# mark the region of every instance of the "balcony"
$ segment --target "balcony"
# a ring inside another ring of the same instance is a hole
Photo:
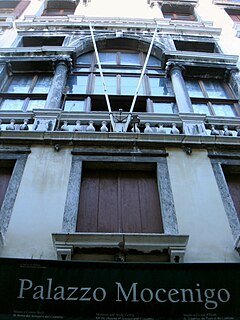
[[[183,146],[190,145],[193,147],[199,147],[208,145],[239,146],[240,130],[240,118],[236,117],[223,117],[209,116],[198,114],[168,114],[144,113],[132,114],[139,118],[139,123],[131,121],[127,132],[123,132],[125,120],[119,119],[119,114],[113,114],[116,125],[115,133],[111,130],[110,119],[108,112],[67,112],[56,110],[50,110],[36,109],[31,112],[13,112],[0,111],[1,126],[0,137],[1,143],[9,143],[20,144],[33,143],[56,145],[77,145],[92,142],[99,145],[117,142],[117,143],[128,144],[133,141],[137,141],[141,144],[159,144],[171,146]],[[121,117],[129,115],[125,113]]]

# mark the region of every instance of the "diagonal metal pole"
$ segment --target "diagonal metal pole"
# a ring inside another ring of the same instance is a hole
[[[144,75],[146,70],[147,64],[151,53],[155,38],[157,33],[158,27],[156,27],[156,28],[153,35],[148,51],[144,64],[142,70],[134,96],[132,102],[130,109],[129,114],[126,121],[124,128],[124,131],[127,132],[128,127],[131,120],[132,113],[134,109],[134,108],[137,98],[139,91],[140,86]]]
[[[103,74],[103,73],[99,56],[95,39],[92,26],[90,21],[89,26],[90,30],[93,44],[96,56],[97,61],[100,74],[102,81],[104,93],[106,101],[109,114],[111,123],[113,130],[114,132],[115,130],[115,124],[114,119],[112,113],[110,102],[107,91],[107,89],[105,81]]]

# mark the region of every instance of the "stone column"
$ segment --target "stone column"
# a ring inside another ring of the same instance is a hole
[[[61,108],[62,96],[66,84],[67,74],[69,67],[69,61],[65,61],[61,60],[57,62],[56,63],[56,64],[54,76],[49,91],[45,105],[45,109],[59,109]]]
[[[171,64],[168,66],[169,75],[170,75],[173,87],[179,112],[180,113],[189,113],[193,112],[192,104],[182,75],[182,67],[176,64]]]

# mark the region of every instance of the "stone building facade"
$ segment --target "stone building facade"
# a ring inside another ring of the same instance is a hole
[[[134,0],[122,2],[105,0],[59,0],[4,1],[0,0],[0,117],[1,121],[0,142],[1,203],[0,220],[0,254],[3,259],[26,259],[158,263],[222,263],[238,265],[240,248],[240,203],[238,194],[240,189],[240,116],[239,101],[240,87],[239,64],[240,41],[239,37],[240,15],[240,1],[214,0]]]

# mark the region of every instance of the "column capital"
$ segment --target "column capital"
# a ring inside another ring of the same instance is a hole
[[[224,75],[224,79],[225,81],[229,81],[230,77],[233,76],[239,72],[239,69],[236,67],[232,67],[234,68],[227,68],[225,71]]]
[[[69,73],[70,69],[71,71],[72,65],[72,59],[69,57],[61,57],[59,58],[53,59],[52,62],[52,67],[53,71],[56,71],[57,67],[61,65],[66,67]]]
[[[182,74],[185,70],[185,67],[179,63],[177,62],[172,61],[168,61],[166,64],[166,66],[165,70],[167,75],[170,75],[173,70],[179,70]]]

